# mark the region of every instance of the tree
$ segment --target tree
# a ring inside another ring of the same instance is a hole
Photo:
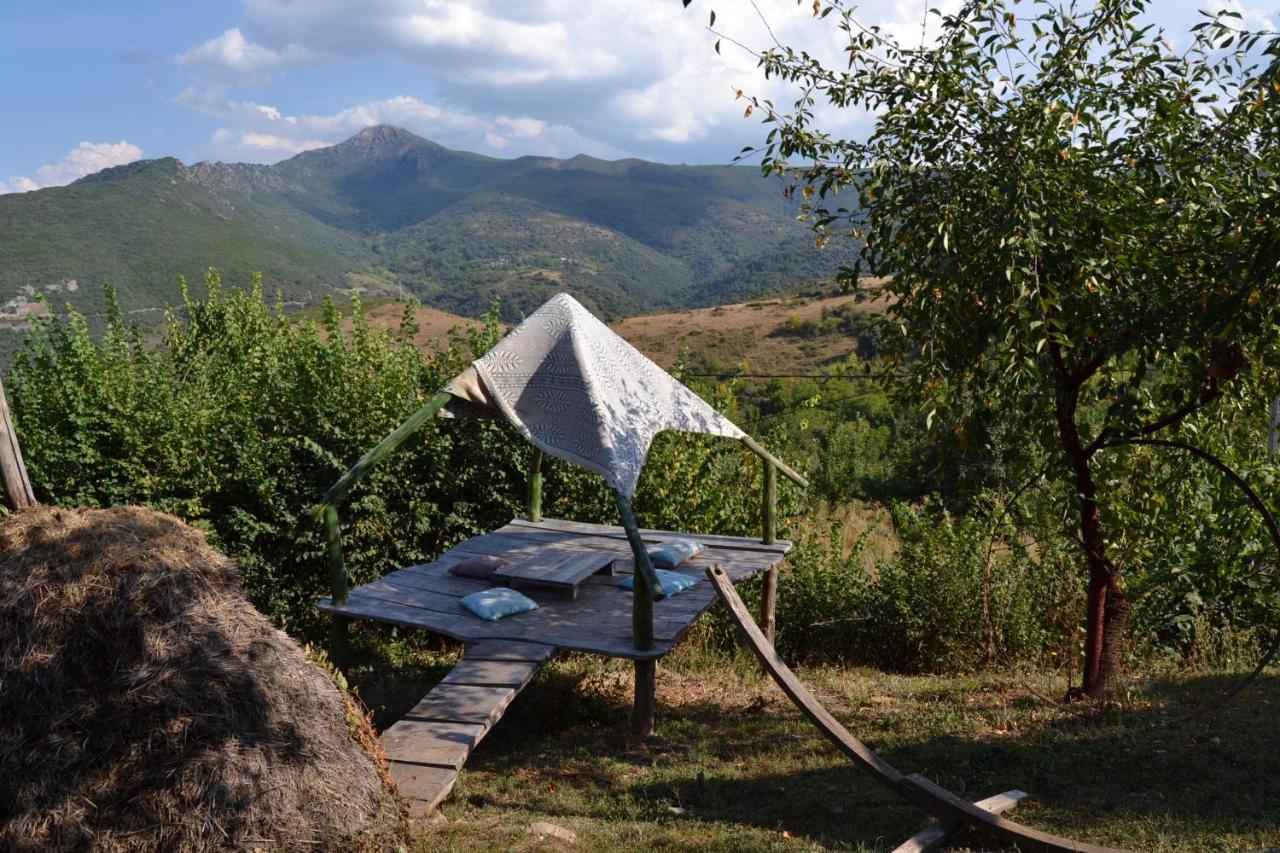
[[[780,45],[758,55],[765,73],[796,85],[800,93],[790,111],[758,96],[748,100],[770,128],[759,153],[764,171],[784,176],[801,195],[818,239],[856,238],[871,273],[891,276],[892,316],[900,331],[897,351],[935,432],[945,424],[968,444],[1013,443],[1063,488],[1088,582],[1082,694],[1100,699],[1119,671],[1129,600],[1117,518],[1137,463],[1130,441],[1189,429],[1188,419],[1217,407],[1248,405],[1245,388],[1275,390],[1280,320],[1280,39],[1246,30],[1231,12],[1205,17],[1176,49],[1162,31],[1142,23],[1142,0],[1104,0],[1087,9],[1074,2],[967,2],[955,16],[932,13],[938,37],[919,46],[904,45],[876,27],[864,26],[841,0],[817,0],[814,14],[832,19],[847,38],[847,69],[831,69],[806,52]],[[835,138],[816,127],[818,105],[868,111],[872,126],[865,140]]]

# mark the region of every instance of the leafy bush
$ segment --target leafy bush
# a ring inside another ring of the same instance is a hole
[[[159,347],[150,346],[126,324],[111,292],[105,334],[95,340],[83,315],[38,320],[7,379],[33,485],[42,499],[73,506],[145,505],[168,511],[208,531],[219,548],[240,561],[244,589],[255,604],[297,637],[316,637],[323,623],[313,604],[328,589],[322,537],[307,511],[337,476],[499,336],[494,313],[483,329],[425,353],[414,349],[412,321],[396,335],[368,324],[356,300],[351,331],[343,333],[337,308],[328,304],[321,324],[297,320],[266,304],[259,281],[248,291],[223,288],[218,274],[209,273],[203,300],[185,291],[182,305],[168,316]],[[462,539],[500,526],[523,511],[529,445],[505,422],[464,420],[431,422],[361,482],[342,509],[345,555],[353,581],[361,584],[398,567],[430,559]],[[759,467],[736,442],[665,434],[656,442],[634,503],[644,525],[742,534],[758,527]],[[601,478],[570,465],[552,464],[546,474],[546,514],[616,523],[614,503]],[[722,395],[715,401],[731,410],[731,399]]]
[[[846,554],[840,547],[841,532],[838,526],[804,531],[780,579],[778,600],[779,646],[785,655],[803,659],[837,660],[904,672],[973,670],[987,665],[1046,660],[1065,654],[1075,625],[1067,616],[1082,594],[1072,573],[1064,570],[1061,553],[1044,545],[1032,546],[1015,528],[980,517],[956,518],[929,502],[921,506],[894,504],[890,513],[899,543],[895,554],[873,558],[867,546],[877,531],[868,528]]]

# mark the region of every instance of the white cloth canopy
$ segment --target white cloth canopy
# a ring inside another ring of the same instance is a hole
[[[446,409],[445,415],[499,414],[513,423],[530,442],[544,451],[602,474],[608,483],[630,498],[633,493],[654,435],[667,429],[744,439],[744,432],[602,323],[568,294],[561,293],[549,300],[443,389],[458,399]]]

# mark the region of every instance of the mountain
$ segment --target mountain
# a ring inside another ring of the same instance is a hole
[[[582,155],[565,160],[543,157],[500,159],[448,149],[396,127],[379,124],[331,147],[308,151],[274,165],[199,163],[189,166],[173,158],[143,161],[102,171],[64,187],[0,196],[0,329],[21,329],[29,312],[46,310],[32,298],[42,292],[57,306],[68,301],[91,315],[101,311],[101,283],[115,283],[124,309],[145,320],[177,299],[179,275],[198,281],[206,267],[218,267],[230,283],[247,282],[254,271],[290,302],[311,303],[332,292],[414,293],[429,305],[474,316],[499,294],[508,315],[522,314],[556,290],[566,289],[607,316],[744,299],[791,282],[830,277],[851,251],[816,250],[777,180],[746,166],[672,166],[636,160],[605,161]]]

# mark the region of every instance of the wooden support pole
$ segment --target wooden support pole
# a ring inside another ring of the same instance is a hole
[[[332,505],[324,505],[324,517],[326,536],[326,548],[330,570],[330,588],[332,600],[336,605],[347,602],[349,585],[342,552],[340,526],[337,509]],[[330,660],[340,669],[345,668],[350,659],[350,650],[348,632],[348,620],[339,616],[333,616],[330,623],[329,650]]]
[[[448,393],[440,392],[404,421],[392,432],[365,454],[327,490],[320,500],[323,505],[336,505],[342,502],[348,493],[366,472],[370,468],[401,445],[404,441],[438,413],[453,397]]]
[[[770,545],[776,542],[777,467],[770,461],[763,458],[764,473],[762,512],[763,544]],[[772,644],[775,639],[776,615],[776,599],[778,572],[776,563],[765,572],[761,600],[761,627],[766,638]]]
[[[317,518],[324,523],[332,600],[336,604],[343,604],[347,601],[348,582],[342,550],[341,535],[337,507],[368,470],[396,449],[416,431],[437,414],[453,398],[447,392],[440,392],[366,453],[327,490],[315,512]],[[349,659],[347,620],[342,617],[333,617],[330,633],[330,658],[342,669]]]
[[[628,498],[619,491],[615,491],[615,497],[635,562],[632,603],[633,643],[637,650],[649,650],[654,646],[653,602],[663,598],[661,588],[639,531],[638,524]],[[653,735],[656,699],[656,663],[652,660],[636,660],[635,665],[635,690],[631,730],[638,736],[645,737]]]
[[[770,462],[764,459],[762,514],[762,544],[770,545],[774,544],[776,539],[776,514],[777,492],[776,483],[777,468]]]
[[[542,486],[543,482],[542,467],[544,453],[541,448],[534,447],[531,457],[529,472],[527,508],[529,522],[540,523],[542,519]]]
[[[0,475],[9,508],[15,511],[27,508],[38,504],[28,476],[15,430],[13,426],[7,400],[2,383],[0,383]]]
[[[635,674],[635,689],[632,722],[632,732],[639,737],[648,737],[653,735],[655,727],[656,683],[656,660],[636,660],[634,664]]]
[[[764,635],[770,644],[774,644],[776,623],[776,601],[778,570],[778,565],[774,564],[764,573],[761,601],[761,627]]]

